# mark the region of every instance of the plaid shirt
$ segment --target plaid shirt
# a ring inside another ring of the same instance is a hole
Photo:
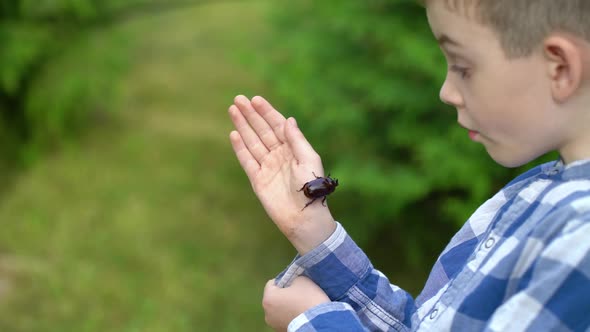
[[[276,279],[277,286],[286,287],[299,275],[308,276],[324,290],[333,302],[319,305],[296,317],[289,325],[289,331],[478,331],[590,331],[590,160],[574,162],[566,166],[560,161],[540,165],[518,177],[480,207],[451,240],[436,262],[421,294],[414,300],[411,295],[395,285],[391,285],[386,277],[374,268],[367,257],[339,224],[335,233],[321,245],[304,256],[298,257]]]

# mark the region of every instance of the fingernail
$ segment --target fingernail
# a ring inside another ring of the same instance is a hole
[[[291,117],[290,120],[291,124],[296,128],[298,128],[297,123],[295,119],[296,118]]]

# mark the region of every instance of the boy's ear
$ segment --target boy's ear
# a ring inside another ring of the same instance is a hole
[[[551,35],[544,40],[543,45],[543,50],[547,63],[548,74],[551,81],[551,89],[554,100],[558,102],[564,102],[575,93],[582,83],[583,73],[583,55],[577,42],[568,36],[560,35]]]

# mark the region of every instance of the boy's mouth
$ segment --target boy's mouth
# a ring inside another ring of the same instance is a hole
[[[463,128],[467,130],[470,138],[471,140],[475,140],[479,135],[479,132],[470,129],[466,126],[459,122],[459,125]]]

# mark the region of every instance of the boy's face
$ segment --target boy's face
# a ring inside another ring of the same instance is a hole
[[[527,57],[514,59],[507,59],[493,30],[479,23],[469,15],[449,10],[441,0],[430,0],[427,6],[427,14],[430,26],[439,43],[448,63],[448,72],[440,92],[441,100],[457,108],[459,124],[467,129],[472,140],[483,144],[492,158],[500,164],[509,167],[519,166],[545,153],[558,148],[563,141],[564,121],[557,113],[553,101],[546,66],[546,62],[540,50]]]

